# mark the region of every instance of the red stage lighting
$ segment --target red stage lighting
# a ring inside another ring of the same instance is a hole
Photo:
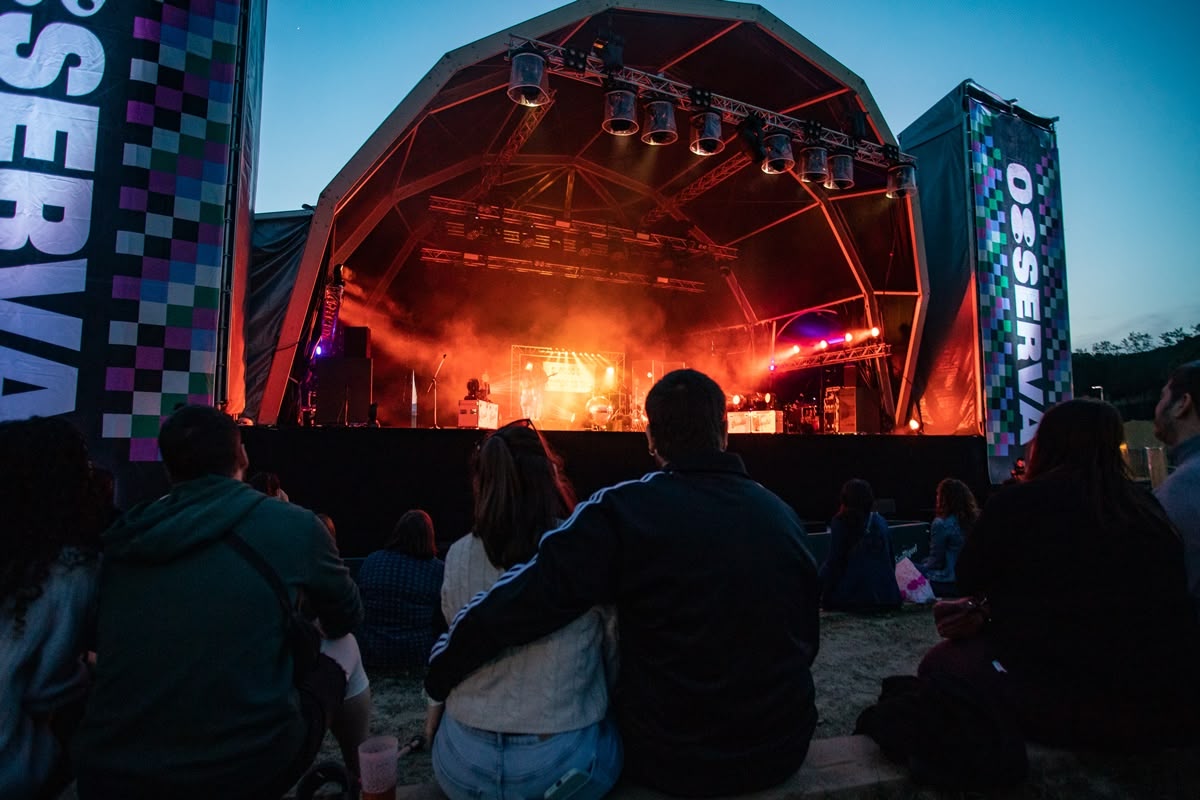
[[[852,333],[848,332],[844,334],[844,340],[848,343],[852,341],[853,337]]]
[[[870,334],[872,338],[878,337],[881,333],[880,328],[876,327],[872,327],[870,330]]]
[[[829,344],[827,340],[821,339],[815,347],[819,350],[823,350],[827,349]]]

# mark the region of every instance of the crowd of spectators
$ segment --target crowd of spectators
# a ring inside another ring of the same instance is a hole
[[[819,649],[820,610],[876,613],[900,607],[895,545],[867,480],[848,480],[829,526],[829,555],[818,569],[804,526],[791,507],[752,479],[727,445],[724,393],[703,373],[679,369],[660,380],[646,397],[648,451],[657,468],[577,503],[561,461],[528,419],[487,434],[470,464],[474,501],[473,527],[439,560],[430,515],[410,509],[353,578],[338,552],[334,522],[290,502],[275,474],[246,475],[249,464],[235,422],[213,409],[189,405],[167,418],[158,437],[170,493],[115,516],[112,476],[92,466],[83,437],[67,421],[37,418],[0,423],[0,549],[0,797],[55,798],[72,779],[81,798],[279,798],[309,770],[327,730],[337,737],[351,781],[357,774],[356,749],[370,731],[369,673],[421,669],[430,701],[428,725],[436,778],[448,797],[525,796],[602,797],[619,778],[684,797],[757,791],[782,782],[802,764],[818,721],[811,667]],[[938,484],[927,555],[916,566],[950,607],[976,615],[978,625],[942,629],[946,639],[924,655],[910,689],[944,688],[937,702],[994,716],[1025,739],[1067,747],[1138,750],[1200,740],[1200,621],[1200,363],[1176,369],[1163,389],[1154,426],[1178,467],[1154,493],[1131,479],[1122,455],[1122,422],[1115,408],[1097,400],[1069,400],[1044,413],[1023,471],[979,506],[967,485],[951,477]],[[887,728],[883,700],[863,730]]]

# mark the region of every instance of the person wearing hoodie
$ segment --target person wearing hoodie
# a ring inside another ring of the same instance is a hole
[[[319,518],[299,506],[271,501],[241,480],[248,462],[235,422],[215,409],[190,405],[175,412],[161,427],[158,443],[172,485],[168,495],[133,508],[103,535],[104,558],[100,576],[95,685],[72,746],[80,800],[104,798],[251,798],[280,796],[307,770],[341,705],[347,674],[327,655],[297,688],[282,609],[271,585],[226,539],[236,535],[261,556],[279,576],[294,603],[301,593],[328,637],[344,636],[363,619],[359,594]]]

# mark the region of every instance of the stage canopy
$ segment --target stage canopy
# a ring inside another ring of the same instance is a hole
[[[409,382],[411,372],[430,373],[444,352],[451,352],[441,379],[454,381],[453,397],[468,376],[490,371],[496,384],[508,367],[510,344],[625,352],[627,359],[683,360],[746,380],[775,356],[781,372],[790,367],[780,348],[807,359],[825,327],[859,332],[878,326],[891,352],[862,362],[877,373],[885,404],[906,418],[911,367],[923,316],[923,260],[916,195],[888,198],[889,166],[904,160],[868,89],[859,77],[760,6],[714,0],[580,0],[448,53],[424,77],[320,195],[258,419],[275,422],[290,382],[311,358],[323,290],[336,272],[346,278],[341,323],[370,326],[377,360],[385,356]],[[544,67],[547,103],[531,108],[510,100],[511,52],[534,46]],[[838,189],[800,179],[806,135],[827,153],[852,155],[853,187]],[[636,93],[634,135],[616,136],[602,130],[612,88]],[[696,155],[689,146],[693,124],[708,106],[723,120],[709,156]],[[652,109],[674,115],[679,141],[661,146],[644,143]],[[767,175],[761,162],[781,140],[791,145],[797,164]]]

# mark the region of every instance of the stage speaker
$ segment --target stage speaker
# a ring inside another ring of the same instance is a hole
[[[837,433],[880,433],[880,411],[877,397],[874,393],[862,387],[851,385],[837,390]]]
[[[370,344],[370,329],[366,326],[343,326],[341,330],[342,338],[342,357],[349,359],[367,359],[371,357]]]
[[[333,358],[317,359],[315,370],[317,385],[315,423],[321,425],[336,425],[367,424],[370,420],[372,402],[372,361],[368,358]]]

